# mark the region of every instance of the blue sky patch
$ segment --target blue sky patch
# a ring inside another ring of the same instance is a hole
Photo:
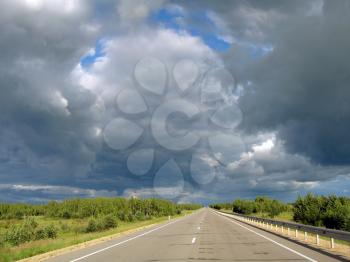
[[[179,11],[170,10],[163,8],[152,14],[150,18],[150,22],[158,23],[162,24],[165,28],[171,29],[177,32],[181,31],[185,31],[191,35],[201,38],[204,43],[212,49],[216,51],[224,51],[228,50],[232,45],[228,42],[224,41],[219,35],[214,33],[217,29],[215,25],[205,12],[194,12],[188,16],[187,16]],[[193,26],[189,26],[190,23]]]
[[[95,45],[94,52],[85,56],[82,59],[81,57],[80,63],[83,68],[87,68],[89,67],[96,62],[97,59],[105,56],[106,55],[105,52],[104,47],[105,49],[105,39],[99,39],[96,43]]]

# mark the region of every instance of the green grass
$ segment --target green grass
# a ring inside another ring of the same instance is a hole
[[[295,222],[293,220],[293,212],[291,211],[285,211],[274,217],[273,218],[269,217],[267,213],[255,213],[251,215],[253,216],[265,218],[273,219],[278,220],[291,222]]]
[[[123,232],[156,223],[164,222],[169,218],[166,216],[143,221],[127,222],[118,221],[118,226],[119,227],[99,232],[87,233],[82,232],[88,223],[88,219],[53,219],[41,217],[36,217],[36,221],[42,226],[53,224],[60,229],[57,239],[46,239],[33,241],[16,246],[11,246],[5,243],[2,246],[0,241],[0,262],[7,262],[14,261],[62,248],[110,235]],[[9,226],[22,223],[22,220],[4,220],[0,221],[0,236],[3,235]],[[173,217],[179,217],[190,213],[193,211],[182,211],[182,214]]]

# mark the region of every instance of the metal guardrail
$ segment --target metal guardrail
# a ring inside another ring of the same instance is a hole
[[[265,218],[258,217],[239,214],[234,213],[230,214],[225,212],[219,211],[221,213],[242,218],[242,220],[253,223],[257,223],[264,227],[269,228],[269,226],[272,231],[276,226],[281,228],[282,234],[284,229],[289,233],[292,228],[295,232],[295,237],[299,238],[298,237],[298,231],[303,231],[305,236],[305,241],[307,238],[307,233],[311,233],[316,235],[316,244],[319,245],[319,237],[321,236],[330,238],[331,244],[331,248],[334,248],[334,239],[350,242],[350,232],[346,231],[330,229],[302,224],[291,222],[276,220]]]

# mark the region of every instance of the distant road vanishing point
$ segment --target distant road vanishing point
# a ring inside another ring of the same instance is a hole
[[[187,261],[321,261],[340,261],[336,259],[283,238],[221,215],[208,208],[204,208],[191,215],[159,225],[125,236],[93,246],[75,251],[47,260],[51,262],[74,261],[89,262],[103,262],[114,261],[126,262]]]

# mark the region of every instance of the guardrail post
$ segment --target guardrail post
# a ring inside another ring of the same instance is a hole
[[[288,227],[287,231],[288,229],[288,237],[290,234],[290,228]]]
[[[319,245],[320,243],[320,239],[318,234],[316,234],[316,245]]]
[[[275,227],[275,230],[278,231],[278,225],[276,223]]]
[[[284,232],[284,228],[282,224],[281,229],[282,235]]]
[[[308,238],[307,233],[305,230],[304,235],[304,239],[306,242]]]
[[[336,247],[335,246],[334,238],[330,238],[331,246],[332,249]]]
[[[298,229],[295,229],[295,237],[298,238]]]

